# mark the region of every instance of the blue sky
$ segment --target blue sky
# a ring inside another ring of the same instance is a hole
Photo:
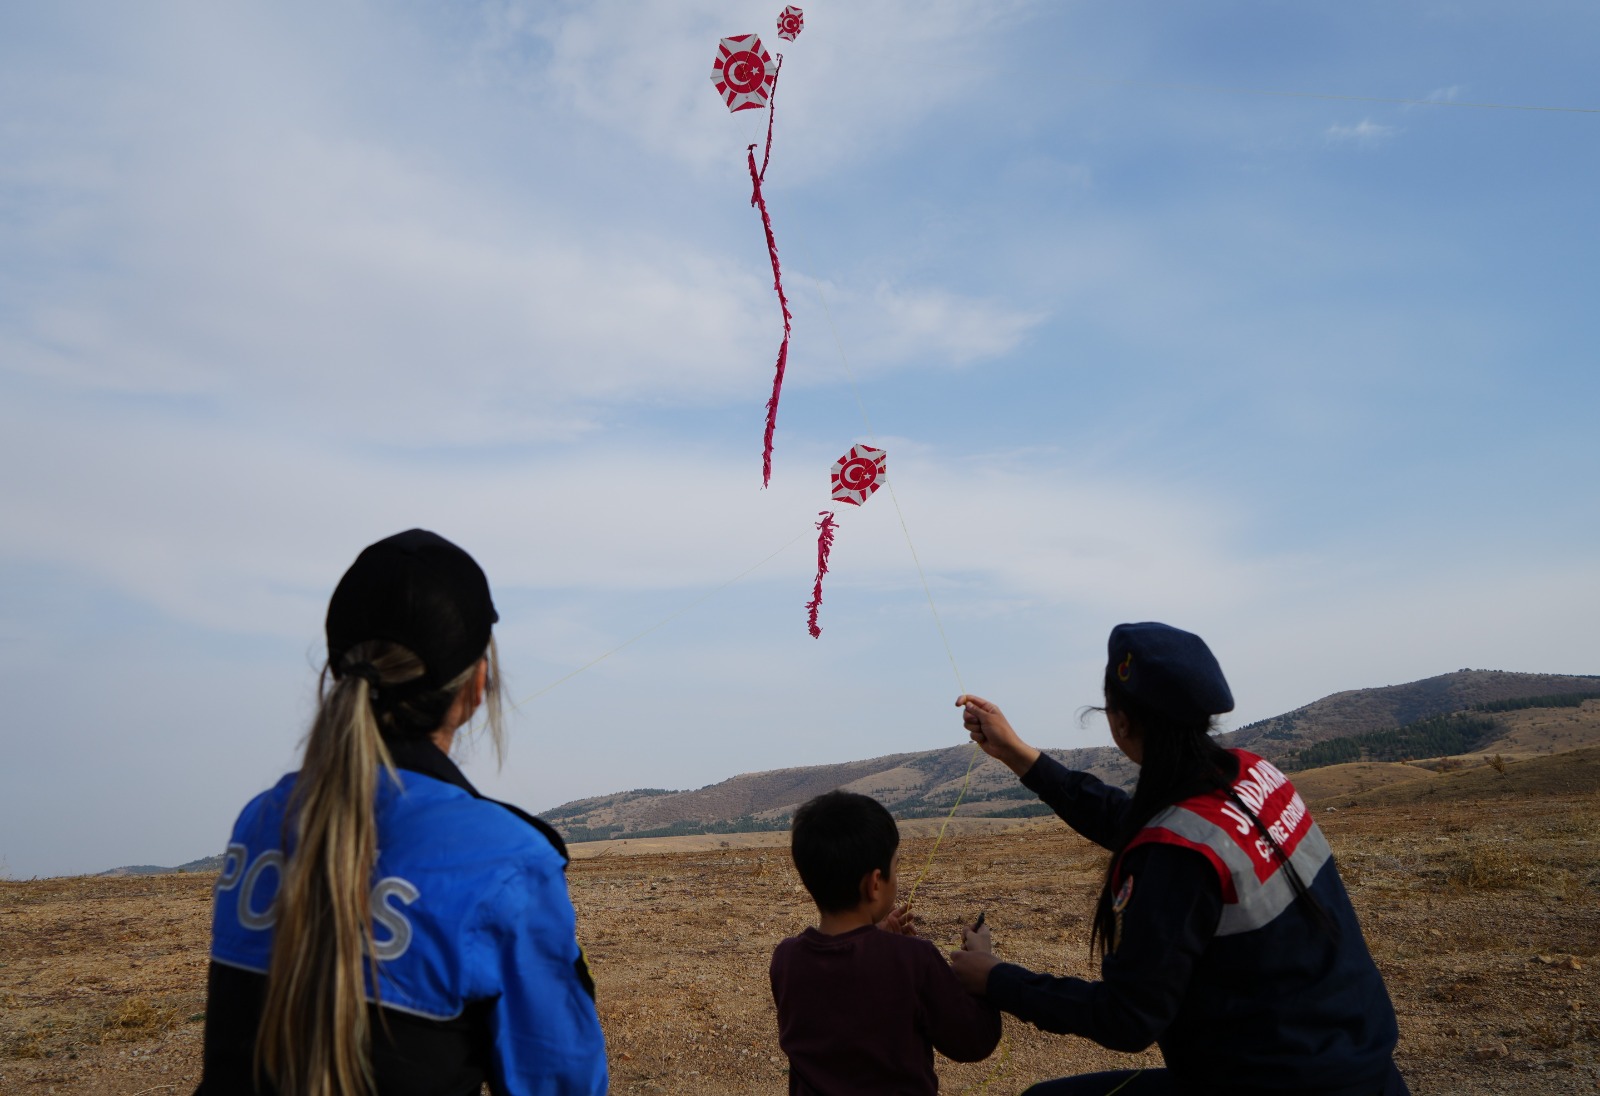
[[[951,701],[962,686],[995,699],[1042,745],[1103,742],[1074,712],[1094,700],[1105,634],[1119,620],[1164,619],[1206,636],[1235,685],[1234,726],[1340,691],[1468,668],[1600,673],[1600,449],[1595,440],[1598,115],[1260,96],[1171,86],[1600,108],[1591,55],[1600,17],[1591,4],[1002,3],[967,0],[806,5],[807,30],[786,54],[767,192],[796,321],[770,490],[760,489],[761,422],[781,325],[743,158],[766,118],[725,112],[707,80],[719,37],[771,28],[780,4],[351,3],[10,5],[0,16],[0,500],[0,685],[8,702],[0,790],[0,869],[16,877],[180,861],[219,849],[237,806],[292,765],[310,710],[326,595],[363,544],[408,526],[433,527],[474,552],[494,583],[512,695],[525,699],[778,551],[752,575],[516,711],[504,770],[480,749],[465,764],[484,788],[533,808],[628,787],[696,787],[744,771],[938,747],[963,740]],[[833,458],[872,437],[887,450],[895,495],[843,513],[817,641],[804,633],[815,536]],[[953,671],[899,523],[902,513],[949,639]]]

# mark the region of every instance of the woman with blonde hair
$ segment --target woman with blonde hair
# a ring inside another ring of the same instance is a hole
[[[368,546],[344,575],[330,600],[326,623],[328,659],[302,766],[248,804],[236,822],[216,889],[202,1079],[196,1096],[438,1096],[479,1093],[484,1082],[497,1094],[605,1092],[608,1072],[591,981],[575,938],[575,919],[565,883],[566,850],[557,832],[525,811],[481,797],[447,756],[458,731],[483,707],[498,754],[502,744],[499,683],[491,627],[498,619],[484,573],[465,551],[434,533],[413,529]]]

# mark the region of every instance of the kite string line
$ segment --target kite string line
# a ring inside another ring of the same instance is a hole
[[[950,641],[939,614],[923,567],[893,485],[893,477],[886,477],[884,484],[888,491],[961,694],[967,693]],[[969,789],[972,772],[981,749],[974,739],[965,773],[955,801],[943,820],[922,868],[907,894],[905,904],[911,905],[919,888],[928,875],[953,817]],[[814,275],[810,277],[830,331],[838,356],[846,371],[854,398],[861,413],[869,437],[876,443],[877,439],[853,369],[845,352],[819,279]],[[795,229],[808,266],[815,270],[803,233]]]
[[[514,704],[518,706],[534,700],[678,618],[749,575],[780,555],[812,531],[809,526],[778,549],[743,571],[722,583],[621,643],[615,646]]]
[[[1073,82],[1139,89],[1245,95],[1423,106],[1542,112],[1583,113],[1600,114],[1600,108],[1591,108],[1475,102],[1433,99],[1397,98],[1210,86],[1156,83],[1089,77],[1069,77],[1064,78]]]

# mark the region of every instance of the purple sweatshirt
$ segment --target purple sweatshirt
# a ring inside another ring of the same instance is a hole
[[[966,993],[938,948],[924,939],[888,932],[869,925],[833,937],[811,928],[778,944],[769,969],[779,1025],[779,1042],[790,1060],[789,1085],[791,1096],[819,1096],[931,1094],[939,1091],[932,1050],[956,1061],[980,1061],[994,1051],[1001,1036],[1001,1016],[991,1005]]]

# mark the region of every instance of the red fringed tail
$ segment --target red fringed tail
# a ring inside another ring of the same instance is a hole
[[[791,314],[781,280],[781,267],[769,214],[761,188],[771,151],[773,118],[775,114],[776,73],[769,103],[769,124],[766,147],[762,165],[758,172],[753,152],[755,143],[747,147],[747,161],[753,188],[751,202],[760,211],[774,277],[774,286],[779,299],[783,317],[784,334],[777,358],[772,393],[768,401],[763,448],[763,488],[770,484],[772,450],[777,411],[786,364],[791,332]],[[782,56],[778,55],[778,72],[781,73]]]
[[[819,531],[817,555],[817,571],[814,584],[813,598],[808,604],[808,631],[813,638],[819,638],[822,630],[818,623],[818,613],[822,598],[822,581],[828,570],[828,559],[837,526],[832,512],[823,511],[818,513],[822,520],[816,524]]]

